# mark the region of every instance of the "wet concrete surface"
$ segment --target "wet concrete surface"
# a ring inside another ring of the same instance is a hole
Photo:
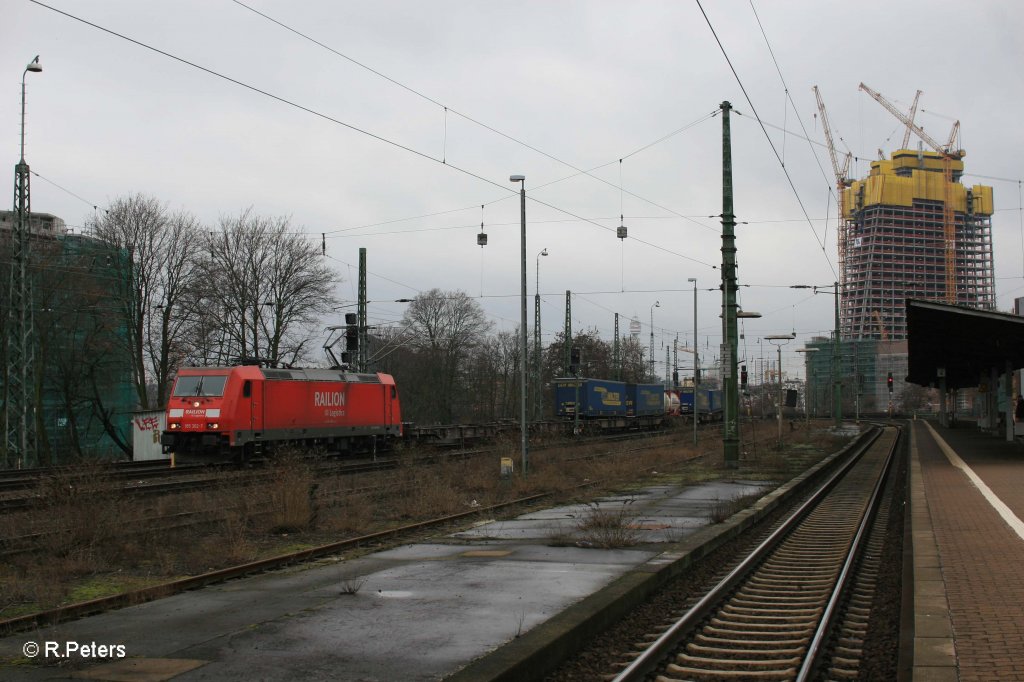
[[[0,679],[63,679],[73,676],[113,680],[283,680],[287,679],[378,680],[439,680],[522,634],[630,570],[658,558],[664,543],[677,541],[707,524],[721,503],[768,488],[766,484],[719,481],[689,487],[655,486],[590,503],[538,510],[511,520],[485,522],[460,532],[350,560],[340,557],[227,583],[0,640]],[[43,654],[27,659],[23,648],[32,641],[44,649],[50,641],[64,654],[69,643],[123,645],[125,657],[97,661],[76,656],[59,661]],[[635,542],[629,549],[596,549],[591,532],[580,528],[597,515],[618,515]]]

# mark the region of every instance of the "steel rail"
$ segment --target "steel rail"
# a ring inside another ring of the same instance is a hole
[[[736,567],[614,678],[611,682],[637,682],[656,669],[660,663],[699,622],[707,615],[710,610],[723,600],[726,594],[749,574],[755,566],[771,552],[789,532],[799,524],[810,512],[835,486],[877,440],[883,431],[876,427],[868,438],[862,439],[857,448],[814,494],[796,509],[792,514]]]
[[[840,603],[847,591],[848,583],[854,576],[854,566],[860,560],[870,529],[882,500],[882,491],[890,473],[894,455],[900,442],[901,428],[896,427],[898,434],[891,447],[883,468],[883,473],[877,480],[867,505],[867,510],[862,519],[851,545],[850,551],[838,577],[832,594],[823,612],[819,625],[809,645],[802,664],[796,678],[797,682],[807,682],[818,667],[822,651],[822,646],[833,625],[833,621],[838,613]]]

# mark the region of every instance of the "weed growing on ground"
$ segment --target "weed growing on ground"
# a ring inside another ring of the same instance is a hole
[[[576,544],[582,547],[596,547],[602,549],[612,549],[637,545],[640,541],[640,533],[636,527],[637,514],[632,506],[636,500],[632,498],[623,504],[601,507],[601,502],[589,503],[585,512],[575,519],[575,529],[574,536],[579,539]]]
[[[364,577],[348,577],[342,579],[339,584],[339,592],[343,595],[356,595],[365,584],[366,580]]]

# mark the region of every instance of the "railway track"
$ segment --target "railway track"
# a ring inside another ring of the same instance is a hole
[[[874,529],[887,523],[887,516],[875,512],[884,507],[882,491],[900,435],[897,428],[884,429],[737,566],[691,608],[660,631],[649,633],[642,644],[634,645],[635,654],[607,676],[616,682],[738,679],[807,680],[824,667],[832,679],[856,679],[860,665],[877,567],[879,532]]]

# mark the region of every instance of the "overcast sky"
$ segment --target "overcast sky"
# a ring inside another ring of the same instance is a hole
[[[994,186],[993,236],[999,310],[1008,310],[1024,289],[1021,195],[1021,125],[1024,4],[1017,2],[858,2],[710,0],[696,1],[480,2],[209,0],[53,0],[46,4],[96,26],[27,0],[0,0],[0,127],[11,174],[18,157],[21,75],[37,53],[45,71],[27,74],[26,159],[32,170],[32,209],[60,216],[78,231],[92,213],[119,197],[139,192],[196,215],[210,227],[249,206],[264,216],[289,216],[294,229],[326,241],[327,257],[344,279],[338,294],[351,302],[356,296],[358,248],[368,248],[370,321],[386,325],[400,318],[404,305],[388,302],[435,288],[464,291],[477,298],[497,329],[514,330],[519,321],[520,249],[518,186],[508,182],[511,174],[526,175],[530,325],[539,251],[543,326],[545,344],[564,326],[565,290],[573,290],[573,328],[596,328],[610,340],[616,311],[624,334],[636,316],[648,341],[652,304],[657,360],[676,336],[688,346],[693,336],[692,277],[698,279],[698,343],[716,356],[721,341],[719,280],[721,184],[721,101],[733,103],[732,142],[741,307],[764,315],[746,322],[740,357],[758,357],[764,335],[795,332],[799,339],[787,347],[786,371],[797,371],[802,359],[790,351],[833,327],[833,297],[788,288],[796,284],[824,285],[838,279],[834,181],[811,87],[820,86],[835,136],[858,157],[854,176],[863,176],[880,148],[887,153],[902,143],[903,129],[895,118],[857,88],[861,80],[904,108],[923,89],[917,122],[941,141],[959,118],[968,183]],[[483,250],[475,244],[482,220],[490,242]],[[615,239],[622,214],[630,239]]]

